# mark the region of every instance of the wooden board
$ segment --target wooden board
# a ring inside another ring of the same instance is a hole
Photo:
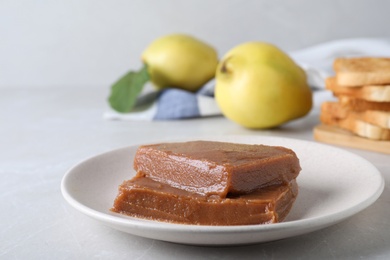
[[[390,141],[382,141],[372,140],[355,135],[347,131],[334,126],[330,126],[322,124],[318,125],[314,128],[314,139],[321,142],[338,145],[367,150],[384,153],[390,154]]]

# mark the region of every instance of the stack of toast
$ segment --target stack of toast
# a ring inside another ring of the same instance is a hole
[[[335,76],[326,79],[326,88],[332,92],[338,100],[337,102],[324,102],[321,107],[320,121],[327,126],[331,126],[348,131],[352,134],[368,140],[382,141],[386,141],[390,140],[390,58],[359,57],[357,58],[339,58],[334,61],[333,67],[335,72]]]

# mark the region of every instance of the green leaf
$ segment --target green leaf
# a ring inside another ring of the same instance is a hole
[[[111,86],[111,93],[109,97],[108,101],[111,107],[115,110],[122,113],[130,112],[134,106],[136,102],[138,96],[141,92],[144,86],[150,79],[147,69],[147,65],[144,65],[143,68],[136,72],[131,71],[126,74],[115,83]]]

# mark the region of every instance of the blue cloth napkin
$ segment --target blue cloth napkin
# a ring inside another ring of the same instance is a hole
[[[109,120],[172,120],[221,115],[221,112],[216,103],[214,97],[214,89],[215,81],[211,80],[196,93],[171,88],[160,91],[147,91],[138,98],[137,103],[132,112],[124,114],[109,109],[103,113],[103,118]],[[297,51],[290,52],[289,55],[305,70],[308,77],[308,82],[313,90],[324,90],[324,79],[334,74],[333,73],[332,65],[335,58],[340,57],[375,56],[390,57],[390,39],[363,38],[357,39],[349,39],[333,41],[317,45]]]

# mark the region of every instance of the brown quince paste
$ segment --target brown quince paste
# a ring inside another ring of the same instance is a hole
[[[177,188],[204,195],[217,195],[223,198],[229,193],[244,194],[269,185],[287,183],[296,178],[301,170],[298,158],[292,150],[283,147],[273,146],[240,144],[209,141],[192,141],[183,143],[165,143],[141,146],[137,151],[134,162],[134,168],[139,176],[145,176],[157,181]]]
[[[297,185],[295,180],[285,184],[268,186],[247,194],[221,198],[218,196],[207,196],[193,193],[175,188],[168,185],[157,182],[145,177],[136,177],[131,180],[126,181],[120,186],[119,193],[114,204],[113,211],[135,217],[168,222],[198,225],[242,225],[275,223],[283,220],[290,210],[297,195],[298,190]]]
[[[167,143],[139,146],[134,161],[134,167],[137,173],[133,179],[125,181],[119,187],[119,192],[114,202],[112,211],[140,218],[177,223],[199,225],[241,225],[273,223],[282,221],[288,214],[298,194],[298,187],[295,179],[301,170],[298,158],[292,150],[282,147],[274,146],[241,144],[207,141],[194,141],[182,143]]]

